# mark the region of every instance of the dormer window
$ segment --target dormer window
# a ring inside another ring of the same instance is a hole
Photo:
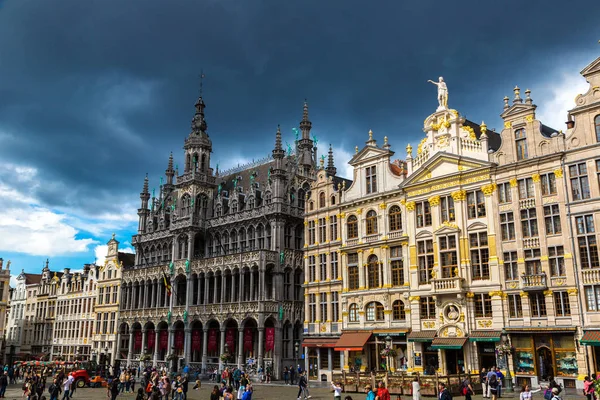
[[[515,131],[515,139],[517,156],[517,160],[524,160],[528,158],[528,154],[526,134],[525,129],[522,128]]]
[[[377,191],[376,167],[377,166],[371,166],[366,168],[366,173],[365,171],[366,179],[366,192],[367,194],[376,193]]]
[[[597,142],[600,142],[600,114],[595,117],[594,122],[595,126],[595,130]]]

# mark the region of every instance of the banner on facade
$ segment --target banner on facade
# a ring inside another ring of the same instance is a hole
[[[243,346],[244,351],[247,351],[252,352],[253,350],[253,335],[252,328],[245,328],[244,331],[244,348]]]
[[[235,335],[236,329],[234,328],[229,328],[231,329],[227,329],[226,334],[225,341],[228,347],[229,353],[234,355],[235,351]]]
[[[183,330],[179,330],[175,332],[174,341],[174,345],[175,349],[183,349],[184,343],[184,332]]]
[[[275,332],[275,328],[271,327],[267,327],[266,329],[265,327],[265,352],[271,351],[274,350]]]
[[[149,329],[147,332],[147,348],[150,353],[151,353],[154,351],[155,343],[155,335],[156,333],[154,329]]]
[[[191,343],[192,351],[201,351],[201,331],[197,330],[193,330],[192,333]]]
[[[142,346],[142,332],[140,331],[136,331],[134,337],[134,350],[141,350]]]
[[[159,342],[161,351],[162,350],[167,350],[168,348],[168,334],[167,330],[161,330],[160,333],[160,342]]]
[[[214,328],[209,330],[208,335],[207,351],[210,353],[218,352],[217,347],[217,330]]]

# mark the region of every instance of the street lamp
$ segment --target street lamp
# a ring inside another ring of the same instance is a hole
[[[294,367],[295,369],[298,364],[298,358],[299,348],[300,344],[298,340],[296,340],[294,344],[294,349],[295,361]]]
[[[505,358],[506,372],[507,370],[506,379],[505,392],[514,392],[512,377],[510,369],[508,355],[510,351],[506,352],[506,351],[502,353]],[[501,341],[505,348],[510,349],[508,341],[508,336],[507,332],[503,327],[501,334]]]

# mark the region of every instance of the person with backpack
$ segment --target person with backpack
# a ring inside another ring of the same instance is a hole
[[[299,378],[298,382],[298,386],[299,388],[297,398],[301,400],[303,395],[305,399],[309,398],[306,394],[307,385],[308,385],[306,377],[304,371],[302,371]]]
[[[496,400],[498,384],[498,378],[495,371],[495,366],[491,367],[486,377],[488,389],[488,398],[490,397],[494,400]]]
[[[462,385],[461,393],[464,397],[465,395],[465,400],[471,400],[474,393],[469,376],[468,376],[463,380]]]
[[[520,394],[520,400],[531,400],[532,398],[532,394],[535,393],[540,392],[542,388],[540,387],[539,389],[535,390],[531,390],[529,385],[526,385],[522,387],[522,390]]]

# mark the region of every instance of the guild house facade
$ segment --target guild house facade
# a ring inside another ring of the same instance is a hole
[[[150,189],[147,177],[141,195],[138,232],[131,240],[137,251],[134,266],[123,268],[118,333],[118,359],[123,364],[138,364],[140,360],[160,366],[172,362],[187,363],[192,369],[205,371],[217,367],[254,364],[272,367],[276,377],[280,376],[283,366],[292,364],[297,356],[296,347],[301,345],[304,313],[303,233],[306,196],[317,174],[317,144],[310,135],[311,124],[306,103],[294,145],[284,150],[280,128],[275,134],[275,145],[269,157],[249,165],[227,171],[214,170],[210,162],[212,143],[207,132],[204,101],[199,97],[190,133],[184,143],[184,161],[182,174],[173,164],[172,156],[158,190]]]
[[[323,353],[340,359],[339,369],[367,371],[375,369],[403,370],[407,372],[452,374],[477,371],[495,365],[511,370],[517,382],[536,386],[553,376],[566,387],[582,387],[583,376],[600,370],[600,272],[596,233],[600,218],[600,57],[580,72],[590,85],[589,91],[577,97],[564,131],[548,127],[536,118],[536,108],[529,90],[514,88],[512,98],[505,97],[502,113],[503,130],[493,131],[484,124],[467,120],[460,112],[448,107],[448,88],[442,78],[437,82],[439,107],[423,121],[424,137],[415,150],[408,144],[404,161],[390,161],[393,154],[386,138],[380,148],[371,133],[364,149],[358,150],[350,163],[355,169],[352,185],[326,185],[326,173],[312,185],[310,201],[315,203],[315,211],[306,215],[305,293],[307,297],[305,325],[305,349],[308,369],[316,362],[318,369],[312,376],[327,375],[338,369],[338,362],[324,363]],[[338,252],[342,291],[339,301],[323,305],[319,294],[335,290],[334,281],[322,283],[320,255]],[[319,235],[319,219],[336,214],[341,240],[311,241],[311,228]],[[322,322],[325,307],[328,319],[336,305],[341,316],[341,334]],[[320,192],[325,192],[325,203],[319,203]],[[329,202],[335,192],[336,204]]]

